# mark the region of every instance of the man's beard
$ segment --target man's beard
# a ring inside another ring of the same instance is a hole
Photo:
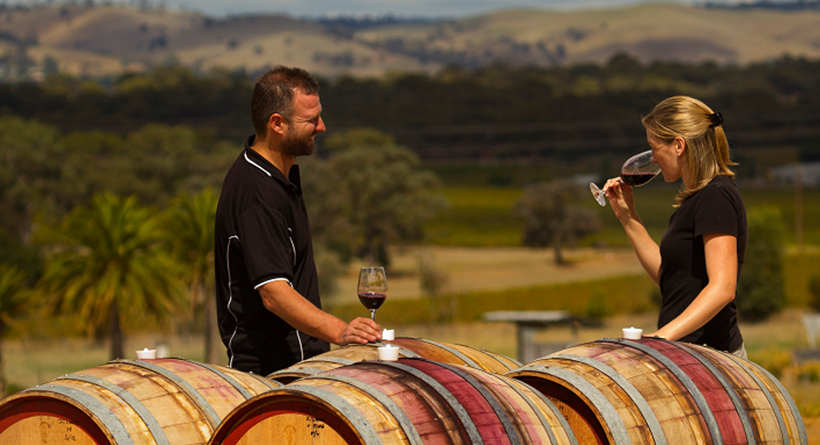
[[[288,136],[282,140],[281,147],[283,154],[294,156],[308,156],[313,154],[315,149],[313,139],[313,134],[304,137],[296,136]]]

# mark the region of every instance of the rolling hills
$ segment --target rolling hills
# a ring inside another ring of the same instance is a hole
[[[766,9],[718,9],[658,3],[629,7],[568,12],[536,10],[508,10],[457,20],[389,24],[361,29],[346,28],[280,15],[255,15],[214,19],[191,12],[162,9],[140,9],[123,6],[67,3],[28,8],[0,9],[0,73],[7,80],[40,73],[48,69],[94,77],[146,70],[158,64],[176,63],[204,70],[219,67],[253,72],[275,64],[298,65],[322,76],[380,76],[393,71],[433,72],[449,63],[473,68],[493,63],[551,65],[606,61],[618,52],[629,52],[642,61],[673,60],[684,62],[713,61],[720,64],[745,64],[778,58],[786,54],[814,59],[820,57],[820,10],[789,11]]]

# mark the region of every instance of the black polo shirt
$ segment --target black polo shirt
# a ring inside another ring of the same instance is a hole
[[[251,148],[254,140],[253,135],[245,141],[245,149],[235,162],[225,177],[216,215],[215,244],[216,297],[219,330],[227,350],[230,367],[265,375],[330,349],[328,343],[297,331],[287,323],[264,307],[258,289],[269,282],[280,280],[286,282],[317,307],[321,307],[308,218],[302,195],[298,166],[291,167],[288,179],[273,165]]]

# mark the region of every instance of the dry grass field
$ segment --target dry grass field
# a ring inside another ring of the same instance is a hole
[[[459,293],[477,290],[498,290],[561,283],[565,283],[642,273],[642,269],[631,249],[575,249],[565,251],[566,265],[556,266],[552,249],[533,249],[509,247],[408,247],[397,251],[391,259],[390,275],[388,279],[390,299],[419,298],[421,291],[418,270],[422,255],[428,256],[432,262],[447,278],[442,293]],[[346,303],[358,301],[355,292],[358,270],[363,263],[355,262],[339,280],[339,291],[331,297],[335,303]]]

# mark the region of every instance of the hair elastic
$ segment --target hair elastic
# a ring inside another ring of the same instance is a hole
[[[720,112],[715,112],[709,116],[709,118],[712,123],[711,127],[713,128],[721,125],[725,121],[724,120]]]

